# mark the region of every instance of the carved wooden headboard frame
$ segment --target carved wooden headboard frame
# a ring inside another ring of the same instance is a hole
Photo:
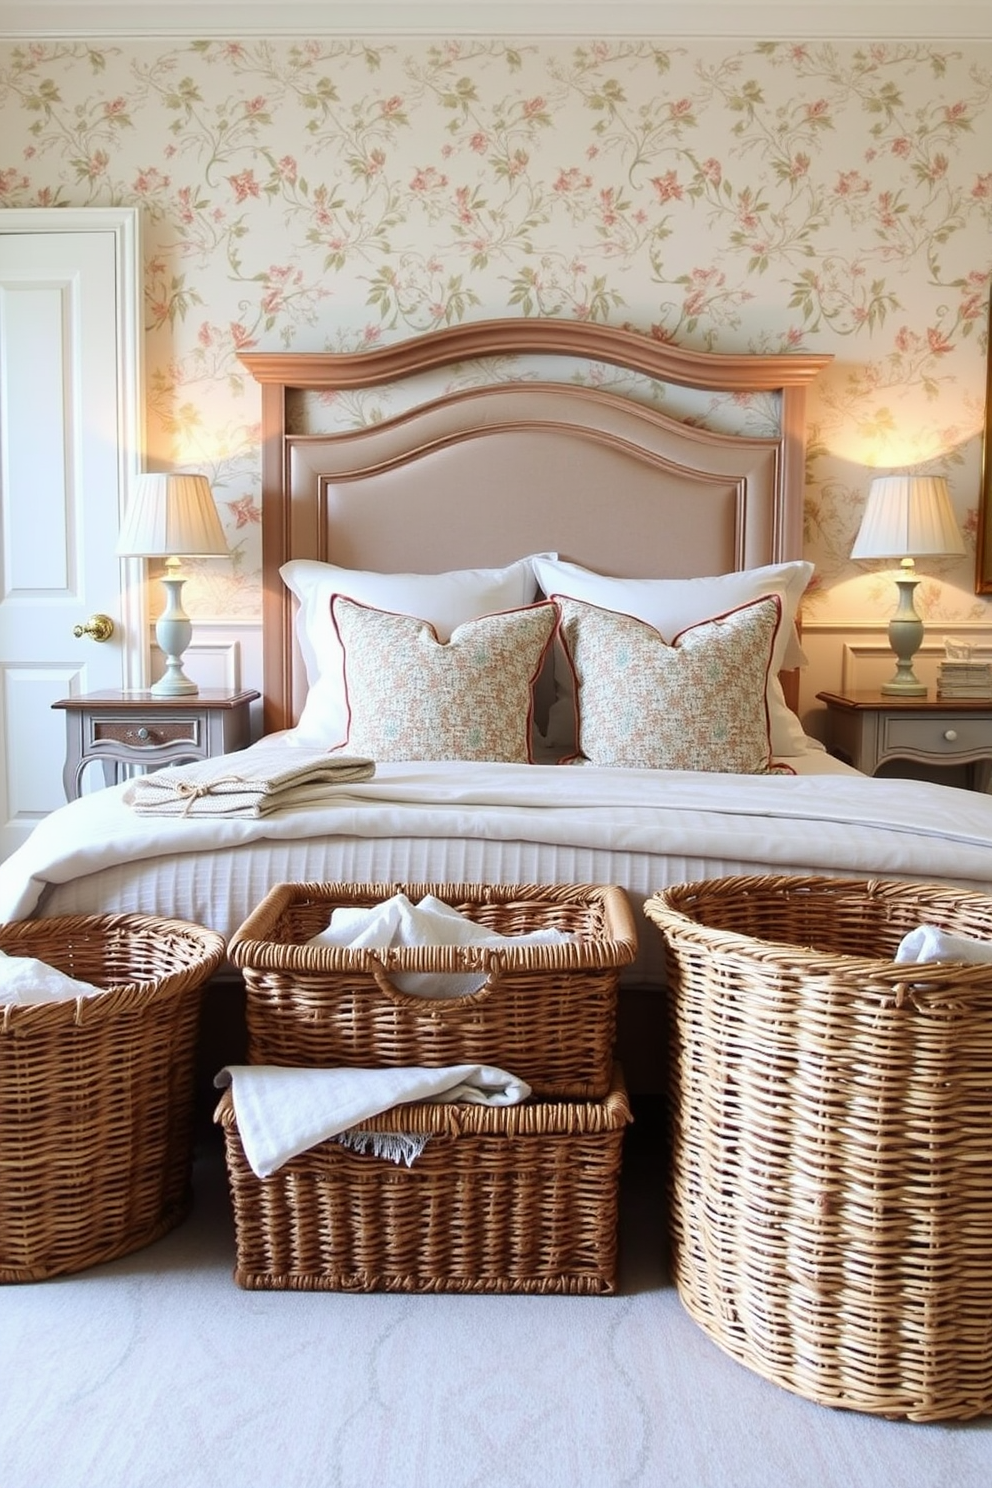
[[[290,395],[298,391],[341,391],[373,388],[467,361],[506,356],[563,356],[616,366],[663,383],[716,393],[774,393],[780,396],[780,422],[775,453],[773,532],[768,562],[802,557],[806,387],[832,358],[822,355],[729,355],[692,350],[661,342],[633,331],[585,322],[523,318],[477,322],[435,331],[396,343],[356,353],[245,353],[238,358],[262,387],[262,500],[264,728],[267,733],[294,723],[292,599],[278,575],[279,567],[292,557],[320,555],[292,552],[293,530],[290,508]],[[649,408],[645,415],[671,424],[669,417]]]

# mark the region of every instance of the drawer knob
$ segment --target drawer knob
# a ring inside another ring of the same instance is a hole
[[[943,738],[948,742],[954,742],[957,740],[958,736],[957,730],[953,728],[950,728],[944,731]]]
[[[139,740],[143,742],[147,741],[150,737],[148,728],[143,726],[136,729],[136,735]]]

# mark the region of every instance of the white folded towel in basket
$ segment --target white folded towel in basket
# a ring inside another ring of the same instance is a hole
[[[124,791],[123,801],[139,815],[174,816],[236,816],[258,818],[277,810],[295,808],[327,799],[330,787],[373,777],[376,769],[372,759],[329,755],[324,751],[302,751],[279,746],[267,749],[256,746],[239,755],[234,753],[170,769],[165,768],[134,779]]]
[[[328,927],[307,943],[358,949],[385,949],[398,947],[441,946],[507,947],[568,942],[575,936],[551,927],[509,936],[492,931],[434,895],[425,895],[416,905],[403,892],[369,908],[336,907]],[[470,995],[484,987],[488,977],[484,971],[429,973],[389,973],[391,981],[400,991],[424,997],[454,997]]]
[[[33,1005],[73,999],[97,994],[104,990],[69,975],[35,957],[10,955],[0,950],[0,1005]]]
[[[259,1065],[225,1066],[214,1079],[218,1089],[230,1085],[238,1129],[246,1158],[257,1177],[267,1177],[298,1153],[359,1126],[364,1119],[400,1104],[428,1100],[506,1106],[520,1103],[530,1095],[531,1087],[504,1070],[476,1063],[434,1068],[306,1068]]]
[[[992,962],[992,941],[985,941],[944,931],[934,925],[924,924],[905,934],[898,947],[894,958],[897,963],[942,961],[972,963]]]

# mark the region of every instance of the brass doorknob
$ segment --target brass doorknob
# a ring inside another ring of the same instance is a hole
[[[110,616],[98,613],[91,616],[85,624],[76,625],[73,629],[73,635],[78,639],[85,635],[90,637],[97,642],[106,642],[114,633],[114,623]]]

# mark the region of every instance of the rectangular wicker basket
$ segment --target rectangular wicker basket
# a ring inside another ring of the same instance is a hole
[[[992,941],[992,896],[939,885],[802,877],[732,877],[676,886],[649,898],[644,909],[666,941],[670,1010],[671,1230],[676,1285],[685,1308],[727,1352],[768,1379],[822,1404],[923,1421],[972,1417],[992,1410],[992,964],[894,962],[902,936],[922,924],[983,941]]]
[[[613,1061],[620,968],[635,959],[638,933],[627,895],[615,885],[509,886],[505,885],[301,883],[276,885],[236,932],[227,954],[243,972],[247,991],[248,1062],[298,1066],[435,1067],[468,1062],[496,1065],[527,1081],[538,1095],[601,1098],[609,1088]],[[572,941],[545,945],[526,944],[510,949],[463,946],[420,946],[378,951],[307,945],[309,939],[327,927],[335,907],[374,907],[402,890],[414,903],[430,893],[493,933],[509,936],[552,927],[575,936]],[[484,971],[487,983],[474,994],[449,998],[427,998],[402,992],[389,978],[404,972],[461,972]]]
[[[295,1157],[268,1178],[257,1178],[245,1158],[229,1090],[220,1101],[216,1115],[223,1128],[237,1242],[236,1282],[246,1289],[433,1292],[437,1291],[608,1294],[616,1290],[618,1196],[623,1134],[631,1116],[619,1067],[604,1101],[529,1101],[512,1108],[426,1102],[384,1112],[362,1124],[369,1131],[427,1134],[428,1142],[409,1167],[329,1140]]]
[[[184,1218],[190,1203],[195,1048],[201,988],[224,957],[221,936],[184,922],[133,914],[40,919],[0,925],[0,948],[10,956],[33,957],[81,981],[110,990],[72,1000],[0,1007],[0,1282],[36,1281],[111,1260],[158,1239]]]

